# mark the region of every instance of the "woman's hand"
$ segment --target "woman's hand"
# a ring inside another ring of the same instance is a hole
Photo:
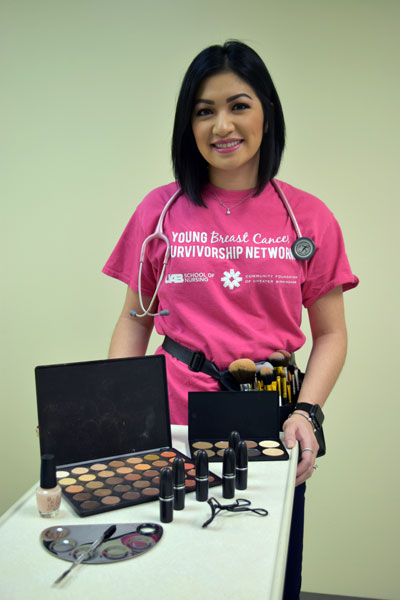
[[[297,440],[299,444],[299,452],[301,459],[297,467],[296,480],[296,486],[302,483],[312,476],[314,469],[313,469],[319,446],[314,433],[312,424],[303,417],[308,417],[307,413],[300,411],[297,414],[293,413],[291,417],[287,419],[283,425],[283,429],[285,436],[285,443],[288,449],[293,448]]]

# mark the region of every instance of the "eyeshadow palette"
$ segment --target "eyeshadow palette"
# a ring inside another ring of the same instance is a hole
[[[201,449],[206,451],[210,462],[222,461],[224,452],[228,445],[229,434],[233,431],[238,431],[242,439],[246,441],[248,452],[248,460],[253,461],[289,460],[288,454],[280,439],[280,426],[279,399],[278,392],[265,392],[249,391],[247,392],[189,392],[189,442],[192,458]]]
[[[185,470],[185,484],[186,492],[194,491],[196,486],[195,473],[195,466],[187,456],[172,448],[166,448],[158,452],[146,453],[138,453],[117,457],[111,459],[75,465],[65,465],[57,471],[58,482],[62,489],[63,495],[80,516],[88,516],[107,511],[153,500],[158,499],[159,491],[160,473],[163,468],[171,468],[175,457],[183,458]],[[220,485],[221,480],[217,475],[209,473],[209,487]]]
[[[103,542],[87,560],[81,561],[87,564],[105,564],[133,558],[141,555],[155,546],[163,535],[163,528],[157,523],[127,523],[116,525],[116,531],[110,538]],[[52,554],[63,560],[73,562],[89,549],[90,545],[104,533],[109,526],[105,524],[90,525],[54,526],[42,531],[40,538],[45,549]]]
[[[195,476],[193,463],[172,447],[165,363],[164,355],[42,366],[35,368],[40,444],[41,454],[55,454],[58,480],[64,496],[81,517],[157,499],[159,495],[158,478],[163,467],[172,466],[173,459],[178,456],[184,459],[186,470],[185,491],[195,490]],[[219,485],[222,479],[210,472],[210,486]]]

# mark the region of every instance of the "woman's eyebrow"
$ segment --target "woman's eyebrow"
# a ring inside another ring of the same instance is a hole
[[[245,93],[240,93],[235,95],[231,96],[226,99],[226,103],[229,103],[243,96],[252,100],[251,96]],[[206,104],[213,105],[216,103],[212,100],[199,98],[195,102],[195,106],[200,103],[204,103]]]

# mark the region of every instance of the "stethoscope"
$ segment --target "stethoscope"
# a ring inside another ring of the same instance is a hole
[[[159,289],[164,277],[165,271],[171,253],[170,241],[163,231],[163,225],[166,213],[178,197],[183,193],[180,187],[168,201],[161,212],[155,231],[145,239],[142,245],[139,262],[138,287],[138,294],[140,306],[143,313],[139,314],[132,309],[129,315],[137,317],[154,316],[166,316],[171,313],[167,308],[156,313],[150,312],[158,293]],[[142,269],[144,261],[146,248],[151,241],[158,239],[165,243],[166,249],[161,272],[156,288],[149,305],[147,309],[144,309],[141,289]],[[283,191],[276,180],[272,179],[271,182],[274,188],[284,205],[288,213],[296,233],[296,239],[292,245],[291,250],[295,259],[303,261],[311,259],[316,250],[314,242],[309,237],[303,237],[295,216]]]

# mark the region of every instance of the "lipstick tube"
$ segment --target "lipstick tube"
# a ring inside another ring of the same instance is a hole
[[[168,468],[163,468],[161,472],[160,479],[160,493],[159,497],[160,511],[160,518],[161,522],[166,523],[170,523],[173,519],[173,500],[174,502],[173,486],[172,471]]]
[[[244,490],[247,488],[248,474],[248,455],[247,446],[244,441],[240,441],[237,448],[236,455],[237,459],[236,466],[236,489],[240,490]]]
[[[172,468],[173,478],[174,504],[173,506],[175,510],[183,510],[185,506],[185,477],[184,462],[182,458],[176,457],[173,463],[173,470]]]
[[[196,501],[205,501],[208,499],[209,481],[208,456],[205,450],[199,450],[196,456],[196,473],[195,477],[196,481]]]
[[[236,462],[235,451],[231,448],[227,448],[224,453],[223,458],[223,481],[222,485],[223,489],[223,497],[228,499],[235,497],[235,490],[236,468]]]
[[[233,449],[235,453],[239,442],[240,440],[240,436],[239,432],[235,431],[232,431],[229,436],[229,447]]]

